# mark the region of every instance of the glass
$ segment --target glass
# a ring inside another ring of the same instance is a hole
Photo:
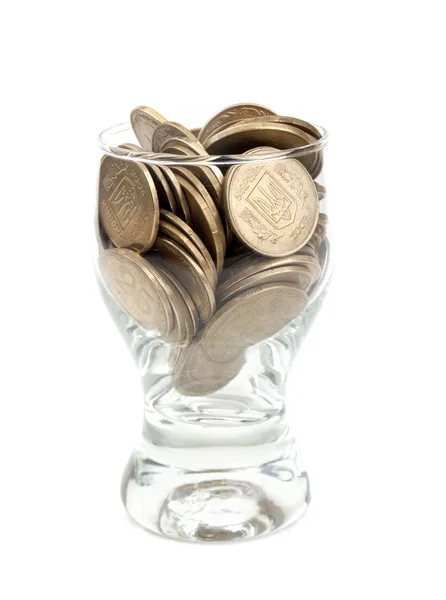
[[[129,122],[108,129],[98,137],[103,153],[118,165],[136,165],[152,171],[167,167],[181,178],[187,170],[206,182],[213,172],[224,177],[223,193],[241,194],[246,211],[238,224],[252,245],[282,249],[311,227],[304,218],[293,231],[287,228],[293,214],[295,199],[299,201],[298,211],[316,192],[319,211],[318,225],[293,262],[290,256],[266,256],[247,248],[225,223],[227,210],[220,198],[219,210],[224,228],[226,250],[223,268],[219,275],[214,313],[206,325],[197,323],[209,309],[208,287],[198,290],[188,288],[189,279],[182,280],[184,264],[152,248],[140,259],[150,266],[148,271],[109,262],[112,245],[96,215],[97,259],[95,263],[99,287],[106,305],[135,360],[143,387],[144,409],[142,435],[131,456],[122,478],[122,498],[129,515],[144,528],[173,538],[197,541],[230,540],[247,538],[271,532],[292,523],[306,511],[310,500],[309,479],[301,464],[285,410],[287,380],[295,358],[325,298],[331,274],[329,230],[327,226],[327,201],[322,158],[328,134],[318,126],[319,139],[308,146],[286,150],[265,149],[236,155],[200,156],[151,153],[121,144],[137,143]],[[255,218],[254,205],[275,225],[287,232],[276,236]],[[315,188],[295,171],[295,165],[304,165],[315,181]],[[159,293],[155,299],[138,278],[145,276]],[[123,210],[117,218],[130,219],[133,209],[130,197]],[[197,252],[202,271],[207,268],[207,282],[212,278],[211,265]],[[183,289],[183,303],[178,301],[178,289]],[[154,282],[149,276],[163,271]],[[250,191],[254,181],[258,198]],[[170,232],[164,221],[163,237]],[[202,223],[197,227],[203,237]],[[194,309],[202,302],[201,312]]]

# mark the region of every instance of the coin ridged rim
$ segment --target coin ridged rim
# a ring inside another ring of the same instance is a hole
[[[136,242],[129,245],[116,242],[116,232],[110,232],[102,216],[101,205],[101,175],[104,162],[112,157],[109,155],[104,155],[100,162],[98,184],[98,212],[100,216],[103,227],[112,243],[115,247],[126,248],[141,253],[148,251],[155,241],[157,234],[159,222],[159,202],[156,187],[152,175],[148,170],[147,165],[138,161],[134,166],[140,170],[141,177],[147,185],[149,194],[145,201],[145,206],[140,208],[145,210],[149,215],[148,223],[146,231],[147,235],[145,240],[140,242]],[[124,162],[129,162],[122,159],[118,159]],[[138,247],[134,246],[137,243]]]
[[[163,310],[166,324],[166,331],[160,333],[160,337],[168,336],[172,332],[174,325],[174,316],[166,293],[157,279],[158,273],[153,271],[147,261],[139,254],[131,250],[124,248],[113,248],[102,252],[99,256],[99,261],[104,260],[112,253],[115,256],[123,257],[138,270],[141,271],[144,276],[148,280],[159,299]],[[99,266],[99,272],[102,280],[106,286],[108,291],[125,312],[131,316],[135,321],[139,323],[142,328],[148,331],[153,331],[146,327],[144,323],[135,318],[119,300],[118,300],[110,289],[106,279],[103,275]]]
[[[209,282],[215,290],[218,278],[215,263],[212,270],[203,255],[193,242],[177,227],[161,217],[159,225],[159,235],[169,238],[181,245],[186,252],[188,252],[201,268],[205,274]]]
[[[262,270],[242,278],[231,286],[221,291],[217,291],[217,298],[219,303],[224,304],[230,300],[235,296],[247,290],[260,285],[264,285],[272,283],[289,283],[307,293],[310,289],[314,282],[310,272],[306,267],[298,265],[289,265],[285,266],[275,267],[266,270]],[[298,274],[308,276],[308,284],[303,288],[297,285],[296,281],[294,281],[294,276]]]
[[[169,268],[169,257],[165,257],[162,246],[167,246],[168,250],[173,251],[174,257],[171,261],[174,262],[180,256],[182,260],[186,263],[194,281],[200,280],[201,290],[198,286],[192,290],[184,283],[171,266],[170,269],[173,273],[181,282],[189,293],[196,307],[202,322],[206,322],[211,318],[215,311],[216,305],[215,293],[212,287],[202,269],[190,255],[177,243],[170,239],[159,235],[153,247],[166,262],[166,267]],[[183,272],[186,271],[183,264]],[[204,302],[207,298],[207,303]]]
[[[207,248],[201,239],[189,225],[176,215],[166,210],[162,209],[160,211],[160,220],[163,219],[175,226],[186,236],[193,242],[200,252],[211,270],[215,269],[215,271],[218,281],[218,275],[215,264]]]
[[[243,119],[243,117],[215,126],[216,122],[227,114],[229,110],[246,110],[246,108],[262,109],[262,111],[266,111],[266,114],[271,115],[277,114],[268,107],[254,103],[235,103],[237,104],[232,104],[220,110],[210,117],[206,123],[202,127],[197,137],[201,142],[214,133],[224,127]]]
[[[212,198],[203,185],[195,175],[182,167],[174,167],[173,170],[185,192],[191,211],[193,219],[194,209],[191,205],[191,200],[195,205],[195,209],[201,211],[203,218],[207,224],[212,240],[212,247],[206,246],[214,260],[218,273],[220,273],[223,267],[226,250],[226,242],[225,233],[218,210]]]
[[[196,156],[183,156],[163,153],[144,151],[137,153],[117,146],[115,140],[127,135],[131,138],[133,134],[133,130],[129,121],[104,129],[97,138],[98,146],[107,154],[116,158],[125,158],[131,161],[170,166],[180,165],[223,166],[241,164],[252,164],[258,162],[274,162],[280,159],[291,158],[298,158],[324,148],[328,144],[329,135],[324,127],[310,123],[321,132],[321,137],[316,141],[305,146],[273,151],[265,154],[261,157],[254,155],[247,155],[239,153],[215,154]]]
[[[180,211],[180,215],[189,226],[192,222],[191,213],[187,200],[183,191],[175,175],[170,167],[164,166],[160,166],[160,168],[168,182],[171,188],[175,198],[177,205],[177,211],[173,214],[177,215]]]

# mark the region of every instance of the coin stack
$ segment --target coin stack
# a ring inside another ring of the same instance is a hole
[[[175,122],[168,121],[153,109],[141,106],[131,111],[131,123],[139,145],[124,143],[102,158],[99,177],[97,235],[100,250],[98,265],[102,279],[109,292],[129,315],[152,335],[181,348],[174,370],[173,382],[180,393],[191,395],[209,394],[221,388],[239,372],[245,361],[245,350],[278,332],[306,308],[309,296],[321,274],[320,257],[326,234],[327,218],[318,205],[325,195],[325,187],[315,180],[322,170],[322,151],[314,149],[296,157],[273,158],[277,151],[314,145],[322,134],[310,123],[295,118],[279,116],[266,107],[254,104],[239,104],[222,109],[200,129],[190,130]],[[210,155],[221,155],[220,164],[232,164],[229,168],[215,166]],[[227,155],[244,155],[238,163]]]

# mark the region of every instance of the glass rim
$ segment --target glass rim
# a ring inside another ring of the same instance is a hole
[[[260,162],[271,162],[291,158],[298,158],[322,149],[327,145],[329,135],[325,128],[311,123],[320,132],[321,137],[310,144],[303,146],[281,150],[276,150],[253,155],[245,154],[201,155],[193,156],[179,155],[168,153],[157,153],[146,151],[139,152],[116,146],[110,143],[110,137],[128,132],[134,136],[130,121],[115,125],[104,130],[97,136],[97,142],[102,151],[113,157],[152,165],[171,166],[179,165],[204,166],[222,166],[238,164],[250,164]]]

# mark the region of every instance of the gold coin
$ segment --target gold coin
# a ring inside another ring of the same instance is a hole
[[[159,227],[159,234],[164,236],[174,241],[184,248],[188,254],[192,257],[203,271],[215,291],[218,277],[214,263],[212,263],[212,269],[209,265],[202,254],[191,239],[183,233],[179,228],[169,222],[162,219],[161,217]]]
[[[199,237],[188,224],[183,221],[177,216],[170,212],[162,209],[160,212],[161,219],[171,224],[181,231],[197,248],[206,262],[208,270],[215,272],[215,282],[218,278],[215,265],[209,252],[204,244]],[[212,275],[210,279],[214,280],[214,275]]]
[[[160,254],[166,267],[179,279],[189,293],[198,311],[201,321],[207,322],[215,311],[215,296],[214,291],[201,268],[185,250],[178,244],[172,240],[159,235],[154,245],[154,249]]]
[[[164,144],[171,138],[186,138],[196,142],[195,136],[187,129],[178,123],[167,121],[163,121],[154,131],[152,141],[152,147],[154,152],[160,152]]]
[[[242,153],[259,146],[272,146],[280,150],[295,148],[311,145],[314,141],[314,137],[303,131],[291,125],[284,123],[264,123],[256,121],[255,122],[237,123],[213,135],[203,143],[209,154],[227,154]],[[297,158],[308,169],[313,179],[319,174],[321,166],[319,162],[318,152],[314,151]]]
[[[310,123],[309,122],[292,117],[284,116],[280,116],[275,114],[273,115],[260,116],[255,118],[245,119],[243,121],[239,121],[239,124],[244,123],[282,123],[291,125],[298,128],[305,132],[309,135],[315,140],[320,140],[321,134],[317,127]]]
[[[200,319],[196,308],[189,294],[186,289],[176,277],[158,260],[155,264],[160,272],[161,270],[167,278],[168,277],[173,286],[177,289],[184,301],[188,310],[191,320],[192,328],[191,332],[192,339],[198,331],[200,324]],[[151,255],[151,261],[153,259]]]
[[[144,106],[140,106],[131,111],[130,119],[133,129],[136,136],[143,149],[148,151],[152,151],[152,140],[155,129],[166,120],[166,119],[153,109]]]
[[[271,283],[254,287],[233,298],[218,310],[203,330],[201,335],[204,345],[203,351],[209,360],[219,363],[226,363],[231,362],[248,347],[272,336],[290,322],[305,309],[308,301],[308,295],[291,283]]]
[[[239,372],[245,361],[243,354],[241,354],[232,361],[225,364],[215,363],[206,356],[203,351],[203,344],[200,338],[196,338],[189,347],[184,350],[181,355],[175,369],[173,383],[175,388],[179,393],[190,396],[204,396],[212,393],[220,389],[229,383]]]
[[[139,153],[143,151],[143,148],[135,144],[131,143],[125,143],[119,145],[118,148],[120,148],[132,151],[133,152],[137,152]]]
[[[178,288],[173,281],[171,275],[156,263],[155,267],[158,280],[162,286],[168,297],[174,318],[174,324],[171,332],[165,337],[165,341],[174,344],[188,344],[193,338],[196,332],[192,318],[185,301]],[[150,267],[151,263],[146,256],[146,260]]]
[[[317,188],[318,197],[320,201],[323,200],[326,194],[326,190],[325,186],[322,185],[317,182],[315,182],[316,190]]]
[[[202,128],[198,136],[198,140],[202,141],[218,130],[236,122],[240,120],[252,117],[257,117],[265,115],[274,115],[275,113],[268,108],[260,105],[249,103],[242,103],[226,107],[212,116]]]
[[[227,215],[231,228],[244,244],[259,253],[268,256],[286,256],[294,253],[310,239],[317,223],[319,208],[316,189],[313,180],[303,166],[295,158],[267,163],[240,165],[231,168],[225,181],[223,196]]]
[[[198,136],[201,130],[201,128],[199,127],[197,128],[191,128],[190,131],[198,140]]]
[[[159,220],[159,209],[157,193],[151,176],[144,164],[138,162],[121,160],[108,156],[104,156],[101,161],[99,177],[99,184],[98,197],[100,217],[105,230],[114,245],[118,247],[125,247],[140,252],[148,250],[152,245],[157,235]]]
[[[191,155],[191,153],[196,156],[207,155],[208,153],[199,141],[188,138],[172,137],[174,138],[168,138],[160,148],[160,152],[165,153],[170,153],[185,155]]]
[[[214,260],[218,273],[223,268],[224,258],[226,249],[225,234],[222,222],[214,202],[209,194],[196,176],[187,169],[180,167],[172,167],[173,170],[186,196],[192,216],[193,228],[200,237],[206,246]]]
[[[265,271],[261,271],[247,277],[243,277],[240,281],[228,288],[218,296],[219,303],[223,304],[227,302],[236,295],[258,285],[274,283],[280,283],[284,282],[293,284],[298,288],[306,293],[311,288],[312,282],[312,277],[306,268],[302,266],[292,265],[274,268]]]
[[[192,221],[190,210],[187,200],[183,191],[175,175],[171,169],[167,166],[163,166],[159,168],[161,169],[170,186],[175,198],[177,211],[176,209],[175,214],[179,213],[179,215],[186,223],[190,225]]]
[[[255,276],[263,272],[267,272],[273,269],[282,268],[300,269],[303,267],[310,279],[307,285],[309,287],[320,277],[320,267],[317,260],[295,254],[290,256],[270,259],[256,258],[249,257],[245,259],[233,263],[233,265],[224,271],[226,277],[220,284],[218,290],[218,294],[222,294],[245,278],[251,276]]]
[[[147,164],[146,166],[151,174],[156,187],[159,205],[168,209],[175,213],[177,212],[177,206],[175,197],[163,170],[159,167],[153,164]]]
[[[160,337],[165,337],[173,330],[174,321],[171,306],[164,290],[158,281],[158,274],[151,269],[140,255],[130,250],[113,248],[106,250],[98,256],[98,265],[100,274],[106,286],[111,294],[127,313],[146,330]]]

